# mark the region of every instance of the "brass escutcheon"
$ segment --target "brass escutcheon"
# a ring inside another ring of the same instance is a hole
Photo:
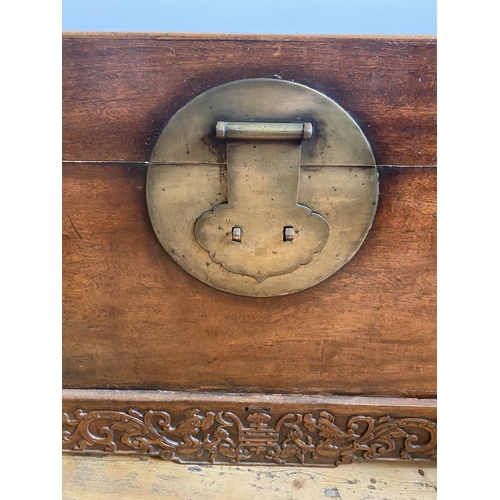
[[[258,297],[284,295],[308,288],[331,276],[354,256],[368,233],[375,215],[378,198],[378,177],[372,152],[367,140],[353,119],[336,103],[321,93],[297,83],[271,79],[250,79],[228,83],[212,89],[192,100],[172,117],[159,138],[151,156],[146,185],[147,202],[152,225],[161,244],[174,260],[189,273],[210,286],[234,294]]]
[[[235,123],[217,122],[217,138],[226,139],[227,165],[227,203],[218,205],[201,216],[195,224],[195,236],[197,241],[209,254],[213,262],[234,273],[252,277],[260,283],[269,277],[290,273],[303,265],[308,264],[325,245],[329,236],[330,228],[327,220],[307,207],[297,203],[302,141],[312,137],[312,123]],[[237,227],[239,235],[236,241],[232,235]]]

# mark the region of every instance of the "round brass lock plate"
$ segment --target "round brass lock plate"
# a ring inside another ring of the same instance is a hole
[[[238,295],[257,297],[286,295],[306,289],[330,277],[353,257],[368,234],[376,212],[378,197],[378,175],[370,145],[353,119],[330,98],[306,86],[292,82],[272,79],[249,79],[232,82],[213,88],[192,100],[172,117],[161,134],[152,153],[147,176],[146,193],[149,213],[155,233],[166,252],[188,273],[214,288]]]

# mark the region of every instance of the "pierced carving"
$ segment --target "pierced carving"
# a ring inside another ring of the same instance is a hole
[[[142,412],[131,408],[127,412],[108,410],[86,412],[79,408],[73,411],[73,416],[63,412],[63,447],[66,451],[112,453],[140,453],[184,463],[195,463],[236,464],[242,462],[336,466],[353,462],[358,459],[436,459],[436,424],[430,420],[419,418],[393,418],[386,416],[376,418],[363,415],[350,416],[341,426],[330,412],[322,411],[315,414],[288,413],[276,419],[270,413],[254,412],[242,419],[231,411],[203,412],[197,409],[189,409],[175,426],[172,417],[167,411],[150,410]]]

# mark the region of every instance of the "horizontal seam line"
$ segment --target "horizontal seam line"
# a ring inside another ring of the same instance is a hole
[[[113,164],[146,165],[185,165],[214,166],[228,165],[224,162],[220,163],[214,162],[215,163],[189,162],[154,162],[134,160],[62,160],[62,163],[71,164],[71,163],[78,164]],[[301,167],[307,168],[308,167],[313,167],[336,168],[334,167],[353,168],[387,167],[394,168],[437,168],[437,165],[402,165],[388,164],[366,165],[332,165],[310,164],[301,164]]]

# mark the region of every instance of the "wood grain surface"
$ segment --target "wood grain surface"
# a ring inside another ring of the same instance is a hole
[[[380,168],[380,202],[372,231],[354,259],[330,279],[306,291],[283,297],[257,299],[234,296],[208,287],[183,271],[169,258],[156,239],[149,222],[144,195],[144,184],[147,166],[140,164],[64,163],[63,168],[63,324],[63,380],[65,388],[99,388],[240,391],[435,397],[436,390],[435,327],[436,287],[436,168]],[[92,48],[93,40],[70,39],[65,45],[108,55],[115,52],[105,44]],[[108,138],[95,149],[81,128],[79,143],[89,155],[115,144]],[[168,53],[168,40],[147,40],[143,43],[154,45],[147,54],[156,53],[155,44],[161,44]],[[116,114],[129,113],[126,100],[116,107]],[[88,78],[95,82],[102,81],[97,73],[90,71]],[[137,88],[128,95],[132,104],[140,92]],[[140,157],[139,150],[126,150],[128,156]],[[418,43],[415,50],[428,50],[427,44]],[[75,53],[66,65],[74,70]],[[122,60],[116,62],[116,71],[126,66]],[[137,117],[130,115],[130,131]],[[143,55],[143,45],[136,50]]]
[[[436,39],[431,37],[282,36],[228,35],[104,34],[74,33],[63,36],[63,159],[86,161],[147,161],[157,138],[167,120],[192,98],[217,85],[239,79],[260,77],[281,78],[305,84],[322,92],[339,103],[358,123],[372,145],[378,165],[423,166],[436,165]]]
[[[85,457],[66,454],[63,458],[63,500],[138,500],[156,498],[167,498],[171,500],[203,499],[208,500],[239,500],[258,499],[291,500],[335,499],[340,500],[435,500],[437,493],[437,472],[435,463],[388,463],[364,462],[334,469],[303,469],[280,467],[268,468],[261,466],[237,466],[225,468],[199,465],[179,465],[144,457],[111,456],[107,457]]]

